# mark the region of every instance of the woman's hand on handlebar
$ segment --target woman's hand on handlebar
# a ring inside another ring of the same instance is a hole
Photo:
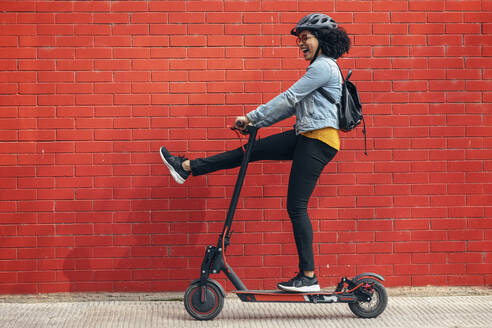
[[[236,116],[234,127],[242,131],[246,131],[246,127],[250,124],[250,120],[245,116],[238,116],[237,118]]]

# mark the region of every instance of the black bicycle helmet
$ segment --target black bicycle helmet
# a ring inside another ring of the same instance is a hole
[[[291,34],[297,36],[304,30],[316,30],[326,28],[337,28],[337,23],[329,16],[324,14],[318,13],[311,13],[302,18],[297,24],[291,31]]]

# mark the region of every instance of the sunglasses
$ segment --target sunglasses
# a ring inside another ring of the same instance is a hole
[[[298,47],[301,42],[304,44],[308,39],[309,39],[313,37],[314,36],[309,36],[306,34],[305,34],[300,37],[297,37],[296,39],[296,43]]]

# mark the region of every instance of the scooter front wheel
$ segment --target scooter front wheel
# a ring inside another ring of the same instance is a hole
[[[186,291],[184,297],[184,304],[187,311],[192,317],[198,320],[210,320],[216,317],[222,310],[224,303],[224,297],[218,287],[214,283],[208,282],[202,287],[199,282],[191,284]]]
[[[364,283],[371,287],[370,290],[363,291],[359,289],[363,288],[363,286],[354,292],[357,293],[363,293],[361,299],[363,299],[369,292],[371,295],[371,301],[359,300],[353,303],[348,304],[352,312],[356,315],[361,318],[374,318],[381,314],[385,309],[388,302],[388,298],[386,290],[382,284],[375,280],[366,278],[358,281],[355,283]]]

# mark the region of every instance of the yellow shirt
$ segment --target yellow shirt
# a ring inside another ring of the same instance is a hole
[[[303,132],[301,134],[309,138],[317,139],[327,144],[338,151],[340,148],[340,143],[339,132],[337,129],[330,127],[320,129],[311,131]]]

